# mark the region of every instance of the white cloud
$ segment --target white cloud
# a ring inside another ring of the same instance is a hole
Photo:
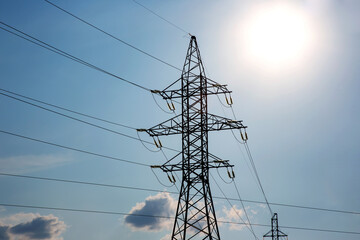
[[[233,208],[228,208],[224,206],[222,210],[222,214],[226,215],[219,218],[220,221],[231,222],[245,223],[248,224],[248,222],[245,213],[243,209],[239,209],[236,205],[233,205]],[[229,224],[229,230],[238,230],[238,231],[243,229],[246,228],[246,224]],[[250,208],[251,207],[246,207],[246,211],[249,218],[251,219],[253,215],[257,215],[257,211]]]
[[[53,155],[47,154],[49,155],[27,155],[8,157],[4,158],[0,158],[0,171],[6,172],[17,173],[21,173],[37,171],[50,168],[56,167],[64,164],[72,160],[70,156],[57,155]]]
[[[233,205],[233,207],[229,209],[228,208],[224,206],[222,210],[222,211],[225,215],[225,217],[220,217],[219,220],[224,221],[243,222],[245,215],[243,210],[242,209],[238,209],[236,205]],[[234,224],[229,224],[229,230],[242,230],[245,226],[246,225]]]
[[[58,218],[53,215],[42,216],[37,213],[20,213],[5,217],[0,219],[0,239],[5,240],[62,240],[61,234],[65,231],[67,227],[65,223]]]
[[[41,215],[37,213],[19,213],[0,218],[0,224],[12,226],[15,225],[25,222],[31,221],[33,219],[37,217],[40,217]]]
[[[258,204],[258,206],[262,208],[266,208],[266,205],[264,204]]]
[[[171,239],[172,234],[168,233],[170,234],[167,234],[163,237],[159,240],[167,240]]]
[[[173,219],[169,218],[162,218],[146,217],[147,215],[154,216],[163,216],[168,217],[173,216],[176,210],[177,204],[176,200],[171,197],[169,193],[159,193],[158,195],[152,196],[147,197],[144,202],[138,203],[130,210],[129,214],[133,214],[125,217],[125,221],[126,225],[130,227],[134,231],[160,231],[166,229],[171,229],[173,223]],[[137,215],[145,215],[143,216],[135,216]]]

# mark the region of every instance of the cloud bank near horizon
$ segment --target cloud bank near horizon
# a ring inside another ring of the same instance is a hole
[[[59,220],[59,218],[52,215],[41,216],[40,214],[27,213],[21,213],[19,214],[15,214],[6,218],[0,219],[0,240],[12,240],[16,239],[27,240],[62,240],[61,234],[66,230],[67,226],[64,222]],[[17,222],[14,224],[8,222],[10,222]]]

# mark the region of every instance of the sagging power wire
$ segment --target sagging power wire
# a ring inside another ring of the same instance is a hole
[[[136,131],[138,138],[141,143],[148,151],[153,152],[158,152],[162,149],[160,148],[157,149],[159,150],[153,150],[147,147],[144,142],[141,138],[139,132],[140,131]]]
[[[242,199],[240,195],[240,193],[237,186],[235,181],[233,181],[234,186],[236,190],[238,196],[245,214],[251,229],[252,229],[253,233],[254,231],[253,227],[250,221],[250,219],[248,215]]]
[[[218,174],[218,175],[224,183],[229,184],[231,184],[234,180],[234,178],[229,178],[232,180],[229,182],[225,181],[225,178],[224,180],[219,171],[219,168],[216,168],[216,170]]]
[[[38,46],[41,47],[58,54],[74,61],[101,72],[118,79],[122,81],[137,87],[150,92],[151,91],[149,88],[145,87],[114,74],[81,59],[49,44],[34,37],[14,27],[10,26],[10,25],[0,21],[0,24],[10,29],[7,29],[1,26],[0,29],[1,29],[20,38],[21,38]],[[11,29],[13,30],[8,30]],[[15,31],[17,32],[12,32]]]
[[[49,103],[30,97],[11,91],[4,89],[0,88],[0,92],[1,91],[23,98],[39,103],[55,108],[72,113],[89,118],[91,118],[100,121],[110,124],[123,127],[134,130],[136,130],[136,128],[123,124],[112,121],[106,120],[106,119],[94,116],[80,112],[67,108],[57,105]]]
[[[151,169],[152,173],[153,173],[157,180],[162,186],[167,187],[169,188],[174,186],[175,184],[175,182],[172,183],[172,185],[167,185],[161,182],[157,175],[153,169],[152,167]]]
[[[175,110],[171,111],[170,112],[162,108],[161,106],[156,99],[153,92],[151,92],[153,99],[157,106],[164,112],[168,114],[173,114]]]
[[[254,236],[256,240],[259,240],[252,228],[249,227],[250,223],[246,223],[239,213],[238,212],[234,206],[230,201],[221,188],[215,179],[210,172],[210,175],[213,180],[219,189],[222,194],[229,204],[236,214],[248,229],[253,235]]]

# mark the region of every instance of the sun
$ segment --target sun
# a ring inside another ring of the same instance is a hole
[[[241,40],[243,43],[242,49],[246,52],[246,56],[256,63],[268,66],[272,68],[286,66],[290,64],[295,64],[301,60],[306,53],[310,51],[314,35],[312,28],[311,22],[307,14],[294,6],[281,3],[269,4],[265,6],[259,7],[252,11],[244,20],[241,29]]]

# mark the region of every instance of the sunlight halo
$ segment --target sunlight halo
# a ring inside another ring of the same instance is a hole
[[[247,56],[252,62],[272,68],[282,68],[292,64],[298,64],[302,59],[311,49],[315,37],[315,33],[311,23],[310,17],[304,12],[295,6],[280,2],[265,5],[251,10],[244,20],[241,27],[241,34],[242,48]]]

